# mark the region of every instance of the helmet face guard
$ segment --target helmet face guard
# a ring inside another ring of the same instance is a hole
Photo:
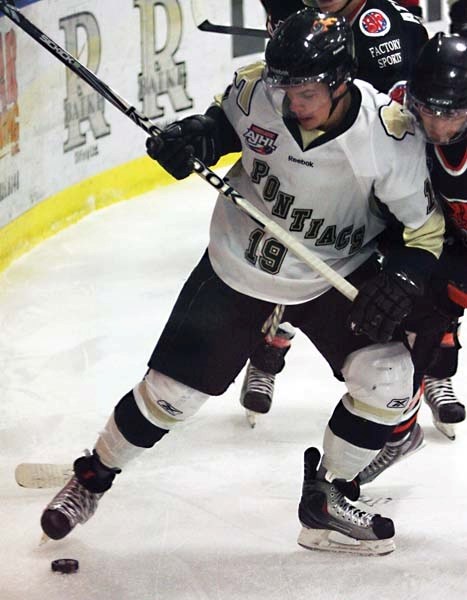
[[[326,81],[325,77],[318,76],[314,78],[298,79],[287,84],[266,78],[262,78],[266,89],[266,94],[275,111],[284,118],[289,119],[300,119],[305,115],[307,110],[318,111],[327,104],[330,110],[332,103],[332,92]],[[302,105],[302,109],[295,108]]]
[[[431,143],[445,145],[454,143],[466,137],[467,133],[467,40],[457,36],[449,36],[439,32],[425,44],[417,60],[412,77],[408,82],[406,100],[406,105],[408,109],[414,116],[426,140]]]
[[[419,100],[408,91],[406,98],[406,105],[408,109],[415,118],[418,127],[427,142],[432,144],[443,145],[453,144],[467,137],[467,108],[452,109],[444,108],[432,104],[428,104]]]

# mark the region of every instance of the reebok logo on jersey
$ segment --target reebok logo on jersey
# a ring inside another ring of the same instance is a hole
[[[360,17],[359,24],[361,30],[366,36],[374,37],[386,35],[391,30],[391,24],[389,19],[385,13],[377,9],[371,9],[364,12]]]
[[[243,135],[247,144],[250,149],[259,154],[268,155],[277,149],[275,142],[278,136],[278,134],[267,130],[254,124],[253,123]]]
[[[309,167],[313,167],[314,165],[312,161],[308,161],[300,158],[296,158],[291,155],[288,156],[288,161],[291,162],[299,164],[305,166]]]

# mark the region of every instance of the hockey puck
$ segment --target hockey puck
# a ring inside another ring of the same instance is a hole
[[[52,571],[67,574],[74,573],[78,571],[79,567],[79,563],[77,559],[61,558],[63,559],[58,559],[51,562],[51,567]]]

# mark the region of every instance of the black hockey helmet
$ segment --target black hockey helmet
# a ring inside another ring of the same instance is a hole
[[[420,113],[430,115],[444,119],[461,119],[465,116],[464,131],[467,124],[467,39],[456,35],[448,35],[440,32],[428,41],[423,47],[416,61],[412,75],[407,84],[407,106],[421,124]],[[464,134],[461,130],[449,143],[456,141]],[[427,137],[429,142],[440,143]]]
[[[267,45],[265,54],[266,66],[262,77],[267,86],[285,87],[302,85],[309,82],[322,82],[327,84],[332,91],[344,82],[351,82],[355,76],[357,65],[355,54],[353,33],[350,25],[344,17],[321,12],[314,8],[306,8],[289,16],[276,30]]]

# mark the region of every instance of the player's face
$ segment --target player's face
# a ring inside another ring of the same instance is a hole
[[[352,9],[356,2],[358,2],[361,0],[352,0],[348,4],[348,0],[315,0],[314,4],[321,10],[324,12],[337,13],[345,9],[344,15],[346,13]]]
[[[328,86],[323,83],[308,83],[304,85],[288,88],[286,92],[289,103],[289,109],[295,116],[302,127],[306,130],[318,129],[325,124],[329,117],[331,110],[332,101]]]
[[[418,112],[421,123],[425,131],[428,140],[436,144],[447,144],[461,132],[466,128],[467,122],[467,111],[453,111],[448,115],[438,115],[424,107],[418,107]]]
[[[346,3],[346,0],[317,0],[316,3],[318,7],[322,10],[326,12],[337,12],[343,8]]]

